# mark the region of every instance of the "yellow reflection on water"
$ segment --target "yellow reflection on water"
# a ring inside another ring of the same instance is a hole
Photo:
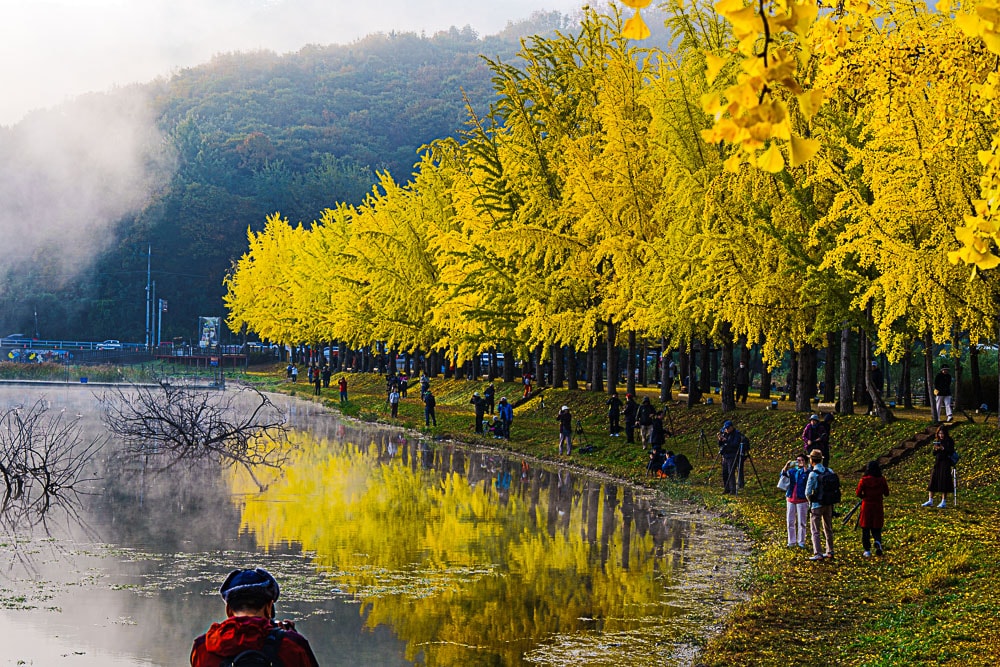
[[[299,544],[329,576],[332,596],[338,590],[358,601],[368,627],[387,625],[407,643],[407,659],[442,665],[469,664],[470,659],[518,664],[526,652],[557,636],[602,634],[644,638],[696,633],[713,612],[679,596],[678,569],[720,544],[690,539],[700,528],[695,522],[664,517],[629,488],[553,470],[539,469],[494,455],[385,438],[362,445],[317,440],[297,432],[292,443],[296,448],[289,466],[263,493],[241,496],[243,525],[262,545]],[[234,491],[247,494],[256,487],[236,474],[233,479]],[[685,575],[704,587],[706,573],[692,570]]]

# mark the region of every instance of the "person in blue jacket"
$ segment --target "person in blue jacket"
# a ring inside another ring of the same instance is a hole
[[[510,440],[510,428],[513,418],[513,406],[508,402],[506,397],[501,397],[497,407],[497,412],[502,424],[503,436],[506,439]]]

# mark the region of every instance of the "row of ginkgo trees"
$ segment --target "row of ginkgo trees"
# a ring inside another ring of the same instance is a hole
[[[984,168],[979,151],[997,130],[994,115],[971,101],[977,86],[996,73],[995,57],[974,45],[950,17],[917,4],[879,9],[804,49],[797,33],[768,30],[763,45],[750,39],[746,27],[697,2],[672,9],[665,19],[674,39],[669,51],[638,48],[621,34],[621,18],[587,11],[577,32],[527,40],[516,63],[491,62],[497,95],[485,117],[472,114],[460,138],[435,141],[424,151],[409,183],[383,174],[364,204],[330,209],[309,225],[292,224],[275,213],[260,233],[249,233],[249,248],[227,278],[228,326],[285,343],[337,341],[354,348],[379,344],[393,350],[441,354],[459,363],[494,349],[525,356],[533,349],[554,361],[553,376],[563,377],[564,351],[608,350],[609,391],[615,389],[617,349],[649,339],[686,352],[699,339],[722,346],[723,409],[732,409],[733,344],[759,345],[765,361],[774,366],[791,350],[797,362],[798,408],[808,410],[818,348],[840,355],[840,410],[851,410],[850,339],[860,334],[860,364],[874,351],[898,362],[919,342],[929,353],[935,343],[993,340],[1000,311],[996,271],[975,273],[948,261],[948,252],[962,253],[954,231],[971,211]],[[811,89],[796,83],[796,73],[812,67]],[[765,85],[757,94],[747,88],[754,76]],[[832,66],[829,51],[818,46],[840,43]],[[927,354],[926,380],[935,372]]]

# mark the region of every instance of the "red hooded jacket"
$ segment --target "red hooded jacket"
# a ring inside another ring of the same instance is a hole
[[[269,631],[275,627],[269,619],[258,617],[231,617],[220,623],[214,623],[207,633],[197,638],[194,643],[191,654],[190,661],[192,667],[219,667],[223,659],[233,657],[246,650],[262,650]],[[285,667],[318,667],[318,663],[305,637],[293,631],[284,631],[277,654]]]

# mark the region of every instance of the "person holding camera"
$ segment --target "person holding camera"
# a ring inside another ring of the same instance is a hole
[[[882,546],[882,530],[884,523],[884,509],[883,498],[889,495],[889,488],[877,461],[870,461],[867,465],[865,473],[860,480],[856,490],[856,496],[861,499],[861,504],[858,524],[862,529],[862,535],[863,557],[867,558],[871,557],[872,547],[872,540],[874,540],[875,554],[881,556],[883,551]]]
[[[942,509],[946,507],[946,496],[954,491],[954,487],[952,475],[953,459],[955,452],[955,442],[943,425],[937,427],[933,444],[933,450],[935,461],[928,487],[928,500],[922,504],[923,508],[934,506],[934,493],[941,493],[941,502],[935,506]]]
[[[724,489],[724,494],[736,494],[738,488],[742,488],[744,484],[743,467],[749,451],[749,442],[745,436],[736,429],[732,421],[726,420],[717,437],[719,444],[719,454],[722,460],[722,470]]]
[[[951,422],[953,418],[952,409],[952,378],[950,374],[950,370],[948,366],[942,366],[933,381],[934,388],[933,391],[935,398],[939,421],[944,421]]]
[[[568,457],[571,453],[572,443],[572,415],[567,405],[563,405],[556,417],[560,424],[559,431],[559,439],[558,452],[561,456],[563,452],[563,446],[565,442],[565,452]]]
[[[788,479],[788,485],[785,491],[786,500],[787,547],[806,548],[805,542],[808,525],[809,506],[805,493],[809,470],[807,455],[803,453],[798,455],[794,461],[788,461],[781,472],[781,477]]]

